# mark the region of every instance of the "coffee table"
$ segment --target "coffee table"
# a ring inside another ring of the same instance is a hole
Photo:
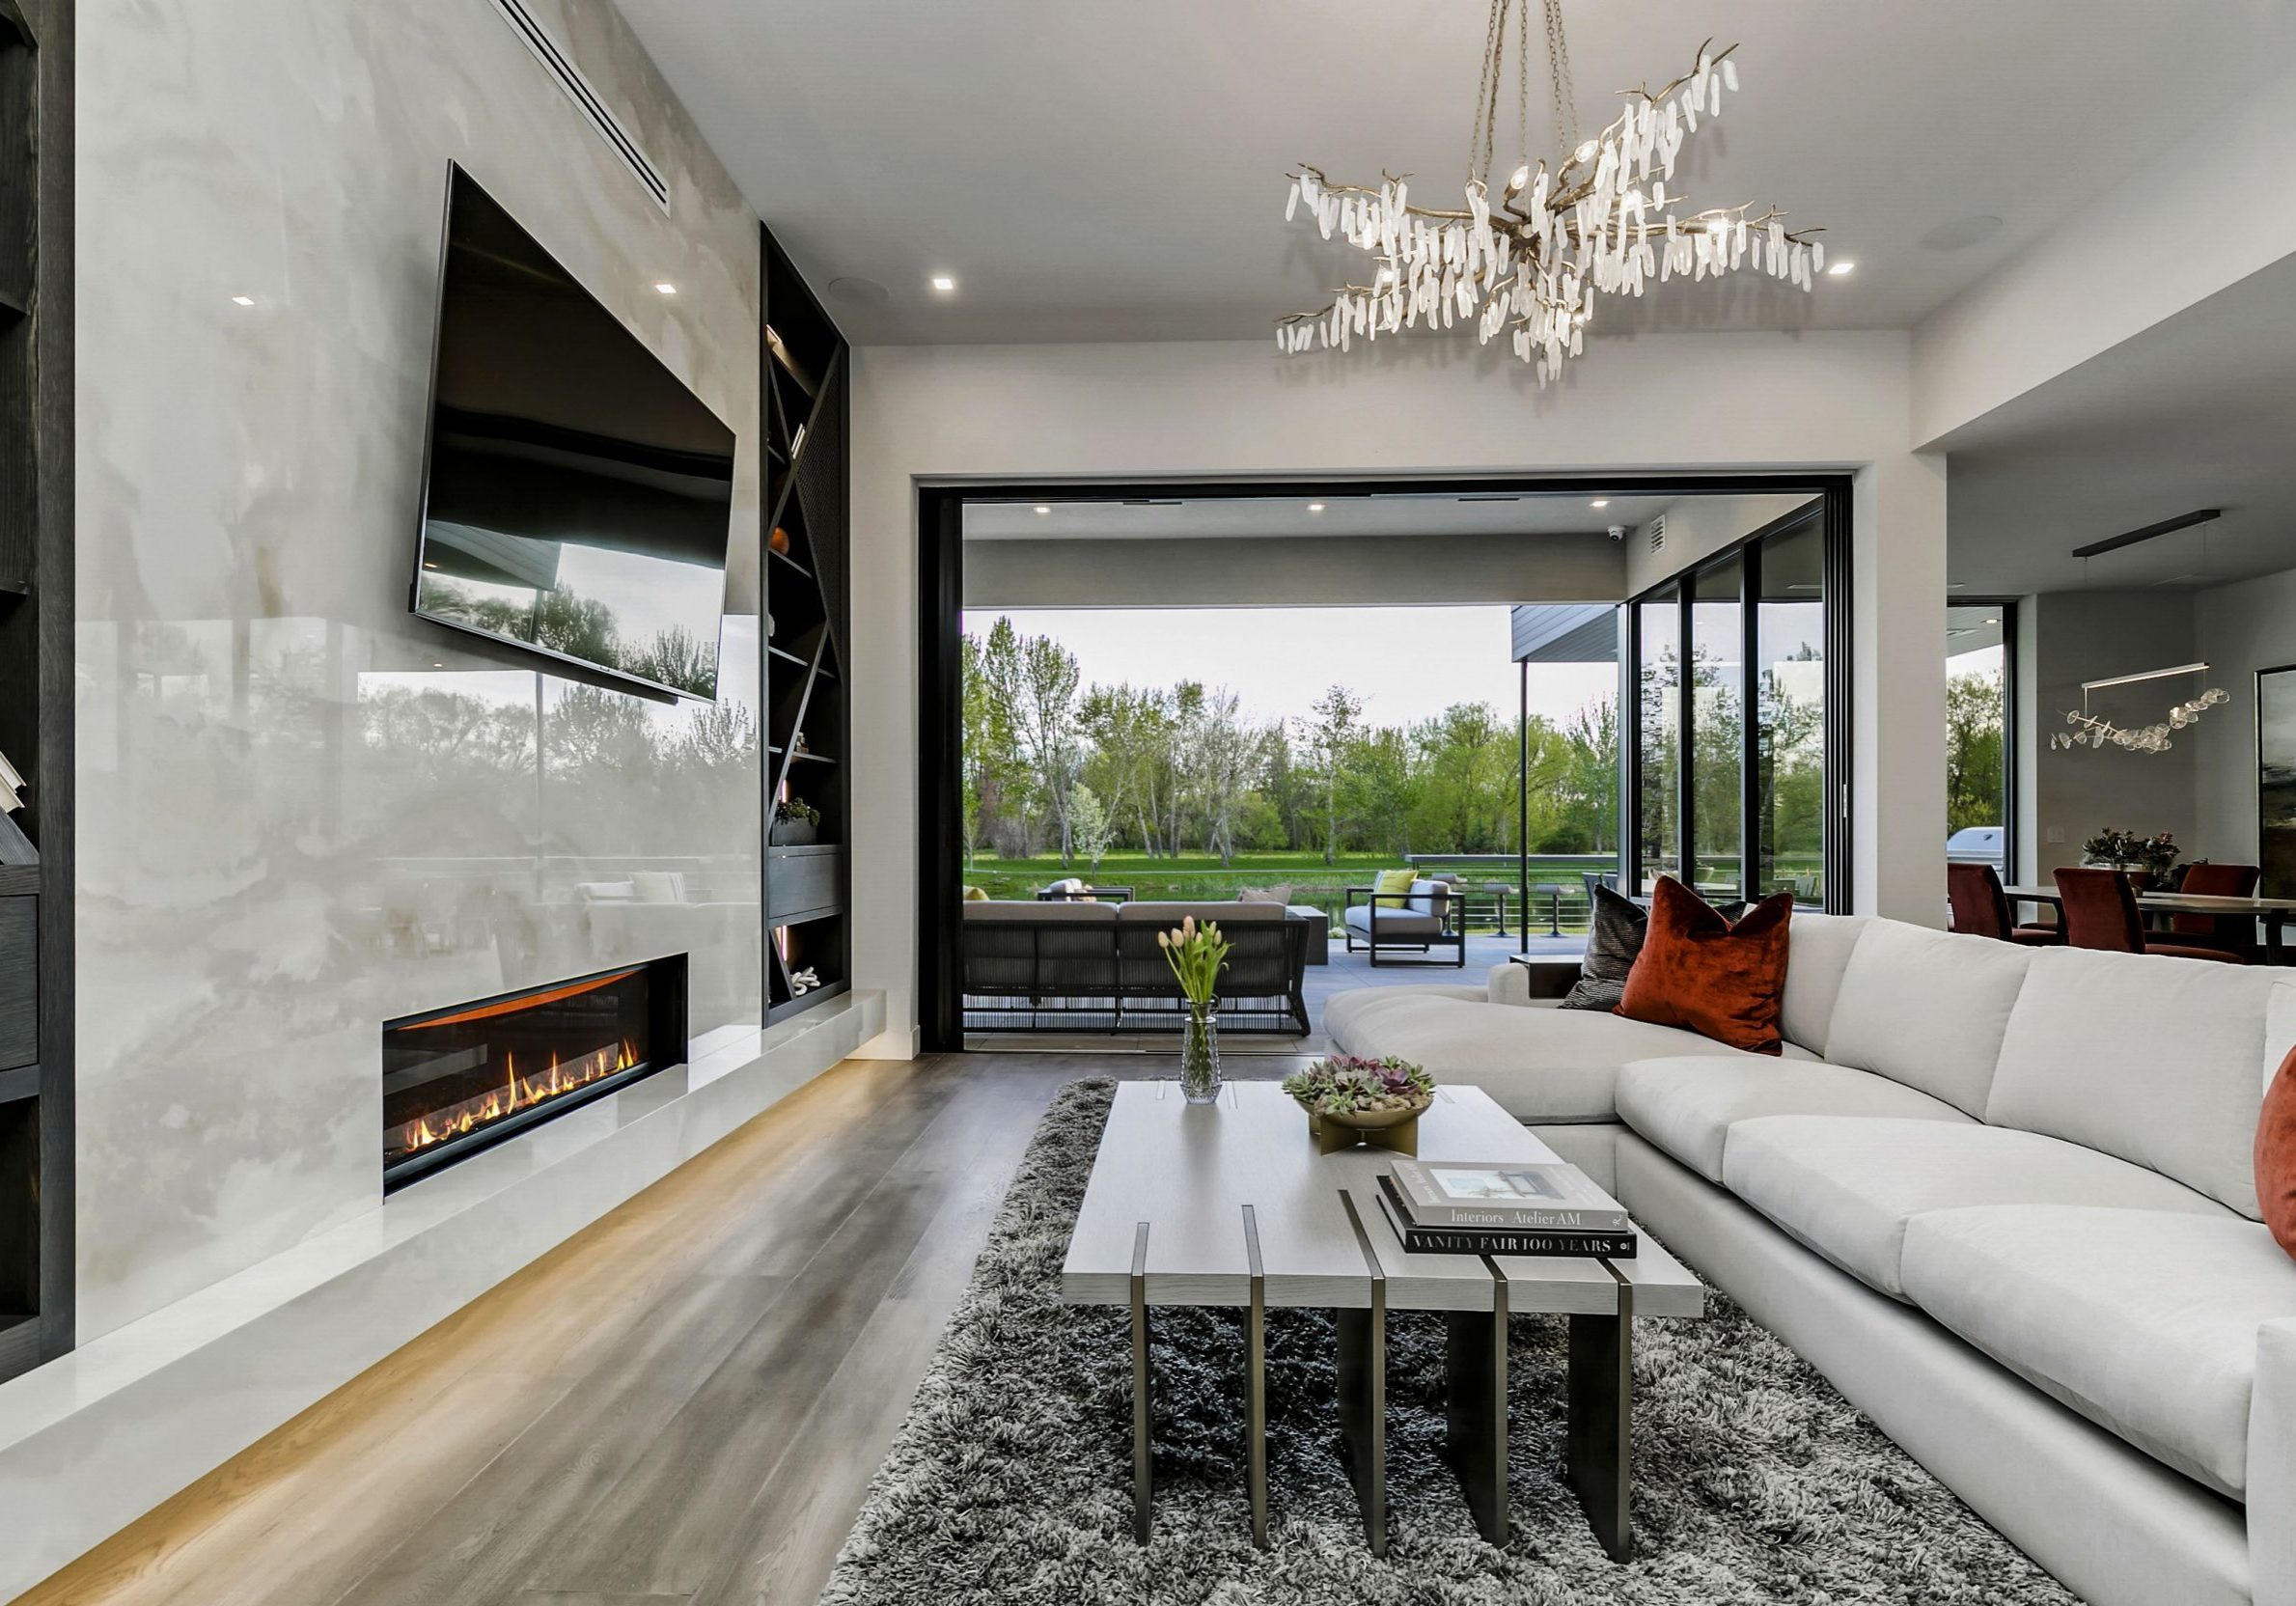
[[[1267,1544],[1265,1311],[1290,1307],[1330,1308],[1337,1314],[1339,1398],[1334,1405],[1371,1552],[1384,1556],[1388,1536],[1385,1477],[1386,1315],[1391,1310],[1443,1312],[1447,1321],[1446,1449],[1483,1537],[1498,1543],[1507,1537],[1508,1315],[1519,1312],[1568,1315],[1566,1476],[1604,1548],[1618,1560],[1630,1555],[1632,1318],[1704,1315],[1703,1287],[1646,1234],[1632,1260],[1406,1254],[1376,1202],[1386,1153],[1366,1149],[1319,1156],[1303,1112],[1275,1083],[1229,1083],[1215,1105],[1187,1106],[1175,1082],[1120,1083],[1063,1268],[1065,1301],[1129,1308],[1133,1390],[1132,1472],[1136,1537],[1145,1542],[1152,1526],[1150,1316],[1158,1307],[1215,1306],[1246,1310],[1246,1466],[1252,1537]],[[1426,1159],[1556,1161],[1555,1153],[1477,1088],[1443,1086],[1419,1124],[1419,1154]]]

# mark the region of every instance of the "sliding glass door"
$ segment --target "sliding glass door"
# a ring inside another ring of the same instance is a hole
[[[1820,497],[1630,604],[1631,650],[1638,673],[1636,739],[1628,747],[1635,818],[1633,880],[1646,893],[1661,874],[1681,875],[1715,902],[1785,891],[1812,906],[1840,906],[1839,869],[1846,858],[1844,701],[1830,681],[1840,671],[1845,623],[1829,606],[1846,561],[1829,534],[1828,499]]]

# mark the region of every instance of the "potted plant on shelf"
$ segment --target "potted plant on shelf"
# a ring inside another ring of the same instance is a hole
[[[1221,1083],[1217,1039],[1216,982],[1230,950],[1216,922],[1199,923],[1189,915],[1176,929],[1157,932],[1157,940],[1179,985],[1187,1012],[1182,1048],[1181,1088],[1190,1104],[1210,1104],[1218,1098]]]
[[[1371,1058],[1338,1055],[1319,1060],[1284,1080],[1281,1087],[1306,1110],[1321,1154],[1367,1144],[1409,1154],[1416,1153],[1416,1121],[1432,1102],[1433,1081],[1424,1067],[1397,1057]]]
[[[818,810],[796,797],[786,797],[776,801],[769,840],[772,845],[807,845],[816,843],[821,817]]]

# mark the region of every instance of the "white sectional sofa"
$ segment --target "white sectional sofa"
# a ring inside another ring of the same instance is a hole
[[[1531,1004],[1517,967],[1500,966],[1484,987],[1368,988],[1331,1001],[1325,1026],[1341,1050],[1413,1058],[1442,1080],[1474,1083],[1616,1191],[1641,1220],[1804,1356],[1989,1521],[2088,1600],[2107,1606],[2296,1606],[2296,1264],[2259,1222],[2251,1150],[2263,1088],[2296,1037],[2296,972],[2004,943],[1873,919],[1799,914],[1793,919],[1781,1057],[1755,1056],[1673,1029]]]

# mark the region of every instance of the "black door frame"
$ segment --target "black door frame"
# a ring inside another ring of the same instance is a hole
[[[1444,474],[1369,478],[1338,475],[1272,480],[1185,480],[947,482],[918,485],[919,673],[917,1014],[923,1051],[954,1053],[964,1046],[957,990],[960,929],[952,915],[962,897],[962,853],[955,817],[961,800],[960,649],[963,585],[962,510],[971,503],[1117,502],[1260,498],[1306,500],[1379,495],[1532,495],[1809,494],[1826,502],[1827,693],[1828,785],[1840,807],[1827,833],[1828,907],[1846,895],[1846,875],[1835,870],[1837,836],[1844,873],[1848,863],[1850,779],[1849,635],[1850,477],[1844,474],[1633,474],[1506,475]],[[1622,697],[1618,729],[1623,752],[1639,737],[1638,696]],[[1632,788],[1621,786],[1621,809],[1639,835]],[[1639,854],[1638,836],[1621,836],[1621,852]],[[1636,779],[1631,760],[1624,778]]]

